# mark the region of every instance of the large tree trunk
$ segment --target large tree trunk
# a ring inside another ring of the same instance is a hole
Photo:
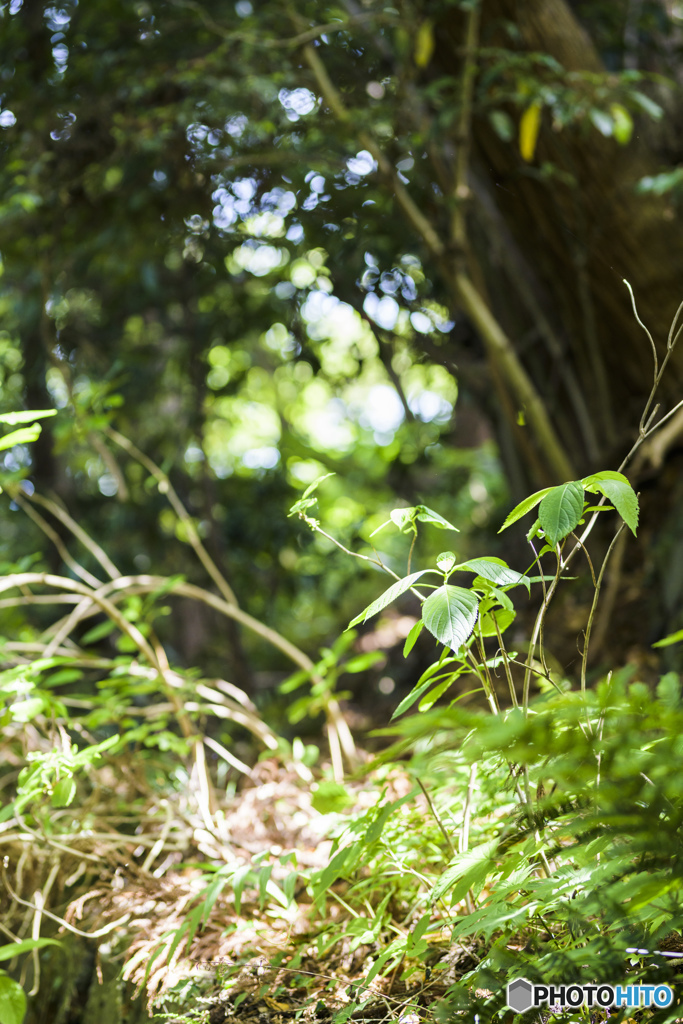
[[[545,114],[532,163],[523,163],[515,142],[504,143],[482,117],[473,124],[476,150],[472,171],[476,202],[472,205],[473,237],[481,258],[496,314],[514,339],[530,328],[538,334],[520,355],[547,404],[561,436],[581,471],[615,464],[627,450],[652,383],[653,363],[650,342],[634,318],[624,278],[632,284],[641,318],[653,334],[661,360],[672,318],[683,295],[683,244],[670,198],[639,195],[635,187],[640,177],[660,171],[670,130],[670,114],[658,124],[638,117],[633,139],[626,147],[599,134],[587,120],[575,127],[555,132]],[[481,44],[511,46],[502,26],[506,18],[519,30],[519,50],[550,54],[570,72],[605,71],[590,39],[564,0],[484,0]],[[683,346],[668,369],[660,394],[665,410],[677,400],[683,374]],[[454,18],[436,53],[444,71],[462,37],[462,25]],[[657,101],[673,107],[673,97],[660,86]],[[482,240],[497,239],[497,253],[491,254]],[[558,173],[548,176],[543,169],[552,163]],[[501,288],[500,269],[504,269],[508,287]]]

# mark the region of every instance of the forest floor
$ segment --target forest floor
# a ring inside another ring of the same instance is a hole
[[[36,835],[6,836],[13,910],[19,911],[15,897],[33,906],[38,888],[66,923],[56,930],[43,920],[43,932],[67,944],[75,934],[97,937],[90,993],[71,993],[70,1002],[46,1016],[45,977],[30,1000],[27,1024],[63,1019],[72,1024],[105,1024],[149,1019],[217,1024],[232,1020],[253,1024],[276,1024],[295,1019],[314,1022],[356,1020],[410,1024],[432,1019],[432,1009],[449,986],[479,961],[476,949],[450,945],[450,930],[430,932],[427,963],[399,964],[389,975],[366,982],[366,975],[387,939],[386,933],[364,942],[350,940],[346,926],[354,911],[344,901],[345,882],[332,882],[323,918],[300,880],[287,899],[280,899],[295,851],[297,869],[307,873],[326,867],[331,857],[330,820],[312,807],[310,781],[274,757],[258,763],[232,798],[224,800],[210,821],[203,820],[188,795],[151,796],[136,825],[130,816],[126,825],[100,801],[96,814],[98,831],[61,837],[57,859],[53,843]],[[144,1000],[146,1011],[121,1008],[117,1017],[92,1011],[107,1000],[106,988],[96,992],[116,964],[116,976],[128,982],[123,1004],[133,991]],[[352,812],[372,805],[378,799],[378,788],[368,779],[345,787],[356,797]],[[383,783],[387,798],[400,799],[415,787],[398,769]],[[272,873],[254,887],[253,864],[273,863]],[[44,879],[51,865],[59,865],[48,888]],[[59,901],[59,879],[71,899]],[[397,907],[394,929],[402,929]]]

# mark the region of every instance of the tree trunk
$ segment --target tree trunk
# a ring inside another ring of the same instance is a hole
[[[517,142],[502,142],[485,118],[476,118],[473,126],[476,150],[471,173],[477,201],[472,208],[473,238],[493,239],[491,215],[508,226],[502,238],[495,232],[500,258],[492,260],[488,244],[478,245],[495,312],[512,337],[519,338],[525,320],[538,341],[522,353],[527,370],[546,401],[557,428],[582,471],[618,463],[628,449],[652,383],[653,363],[650,342],[634,318],[624,278],[632,284],[640,316],[655,338],[660,360],[673,315],[683,296],[683,251],[680,230],[669,198],[638,194],[635,187],[639,179],[660,169],[657,151],[665,148],[670,124],[637,118],[633,140],[625,147],[599,133],[587,119],[577,126],[554,132],[545,113],[533,160],[526,164],[517,153]],[[571,72],[605,71],[592,42],[564,0],[484,0],[481,46],[510,45],[509,36],[503,34],[503,20],[515,23],[519,33],[519,51],[548,53]],[[677,400],[683,374],[683,347],[672,360],[660,393],[664,411]],[[452,18],[435,53],[444,73],[462,39],[462,23]],[[658,102],[672,107],[673,99],[659,86]],[[508,286],[501,289],[500,270],[504,271]],[[509,311],[520,308],[519,321]],[[547,174],[549,164],[558,172]]]

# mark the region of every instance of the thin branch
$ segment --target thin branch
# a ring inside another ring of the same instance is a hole
[[[120,575],[119,571],[103,549],[86,532],[58,503],[37,493],[29,495],[24,492],[24,496],[28,501],[42,506],[67,527],[70,531],[93,556],[112,579]]]
[[[243,32],[229,30],[215,21],[208,13],[202,5],[192,0],[171,0],[173,6],[195,11],[205,26],[215,34],[230,42],[243,42],[268,49],[295,49],[324,35],[346,30],[353,24],[371,19],[384,22],[395,23],[397,19],[394,15],[371,13],[361,13],[350,17],[344,21],[336,21],[314,26],[294,36],[282,39],[275,38],[269,39]]]
[[[2,872],[3,880],[12,899],[19,904],[31,909],[44,916],[49,918],[69,931],[81,937],[90,938],[95,938],[103,936],[111,932],[114,928],[119,927],[126,923],[133,916],[129,913],[104,927],[93,932],[85,932],[76,928],[63,919],[40,907],[28,901],[23,900],[14,890],[8,880],[5,868],[5,862],[9,859],[5,857],[3,861]],[[100,863],[99,858],[91,858],[96,860]]]
[[[160,493],[164,494],[185,527],[188,539],[200,561],[218,588],[223,597],[229,603],[238,606],[237,599],[232,589],[202,543],[192,519],[180,500],[167,475],[147,456],[123,435],[112,428],[106,428],[106,434],[144,467],[157,482]]]
[[[12,499],[41,530],[53,544],[63,561],[83,582],[92,587],[96,588],[102,585],[102,581],[94,576],[72,557],[61,538],[49,524],[31,505],[29,501],[25,500],[24,493],[17,488],[7,489]]]

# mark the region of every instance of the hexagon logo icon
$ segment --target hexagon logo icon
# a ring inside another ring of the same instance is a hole
[[[518,978],[507,985],[507,1003],[508,1007],[518,1013],[524,1012],[532,1007],[533,1003],[533,987],[530,982],[522,978]]]

